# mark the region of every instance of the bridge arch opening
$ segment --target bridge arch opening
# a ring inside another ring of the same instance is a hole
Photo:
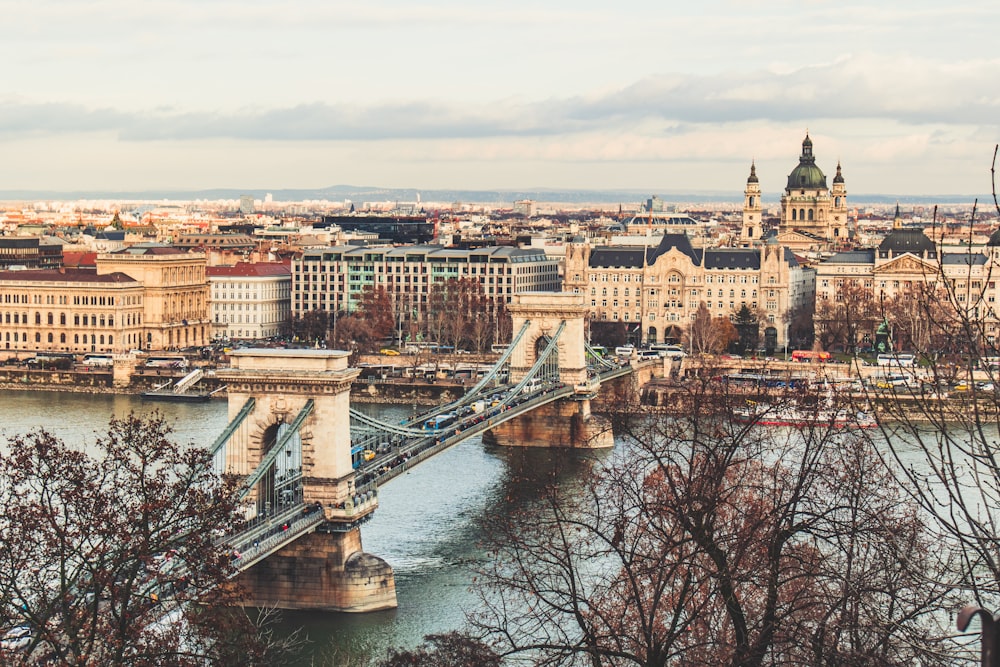
[[[273,463],[258,483],[257,494],[257,507],[258,515],[269,515],[294,505],[302,503],[302,457],[301,436],[296,432],[285,438],[291,426],[282,420],[272,424],[265,429],[261,441],[261,459],[267,456],[280,441],[285,440],[282,445],[283,451],[276,456]]]
[[[543,378],[559,378],[559,357],[558,350],[554,350],[539,369],[536,377]],[[539,359],[540,359],[551,340],[550,336],[542,335],[536,339],[534,347],[534,355],[532,361],[532,365]]]

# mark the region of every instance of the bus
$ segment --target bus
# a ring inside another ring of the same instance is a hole
[[[453,413],[445,413],[447,414],[438,415],[425,421],[423,426],[424,430],[435,431],[445,428],[457,420],[457,415]]]
[[[800,350],[794,350],[791,359],[794,362],[800,362],[804,363],[813,362],[826,363],[832,361],[832,355],[828,352],[822,351]]]
[[[113,356],[110,354],[85,354],[82,361],[83,365],[94,366],[113,366]]]
[[[916,360],[915,355],[908,353],[883,353],[876,356],[876,362],[878,366],[888,366],[911,367],[915,366]]]
[[[170,356],[150,356],[145,361],[145,366],[157,368],[168,368],[187,369],[189,364],[188,361],[184,356],[176,355]]]
[[[374,450],[365,448],[364,445],[354,445],[351,450],[352,465],[354,469],[358,469],[362,462],[370,461],[375,458],[376,454]]]

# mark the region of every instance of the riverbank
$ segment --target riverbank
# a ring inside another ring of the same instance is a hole
[[[48,391],[95,394],[139,395],[183,378],[186,372],[172,369],[149,370],[133,374],[128,385],[115,386],[110,369],[60,370],[27,369],[22,367],[0,367],[0,390]],[[357,380],[351,388],[351,400],[355,403],[398,405],[437,405],[457,400],[473,385],[468,381],[439,380],[439,381],[393,379],[389,380]],[[223,400],[227,398],[226,387],[209,372],[198,384],[199,391],[212,392],[212,399]]]

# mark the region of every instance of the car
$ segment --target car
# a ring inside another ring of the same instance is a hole
[[[365,461],[370,461],[375,458],[376,452],[367,448],[366,450],[363,450],[363,457]]]
[[[32,631],[30,626],[26,625],[19,625],[14,627],[6,633],[5,633],[0,641],[0,647],[9,651],[15,651],[25,648],[31,643],[32,637]]]
[[[400,354],[398,351],[390,348],[384,348],[379,350],[379,354],[386,356],[399,356]]]

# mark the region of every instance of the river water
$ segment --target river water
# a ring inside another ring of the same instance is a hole
[[[541,486],[553,480],[571,487],[595,458],[607,456],[607,452],[557,452],[545,450],[519,450],[486,446],[476,436],[432,458],[380,488],[380,508],[362,530],[363,549],[386,560],[395,570],[398,610],[359,615],[285,611],[283,628],[303,627],[310,641],[302,665],[356,664],[357,656],[382,657],[388,647],[413,647],[427,634],[461,628],[465,610],[472,608],[477,600],[472,589],[475,567],[486,556],[480,546],[481,526],[500,513],[531,505]],[[0,439],[4,448],[8,437],[42,427],[70,443],[93,443],[96,433],[105,429],[111,416],[160,411],[173,426],[177,441],[209,446],[228,423],[225,400],[197,404],[145,402],[134,396],[3,390],[0,394]],[[394,422],[409,414],[411,407],[361,405],[362,410]]]

